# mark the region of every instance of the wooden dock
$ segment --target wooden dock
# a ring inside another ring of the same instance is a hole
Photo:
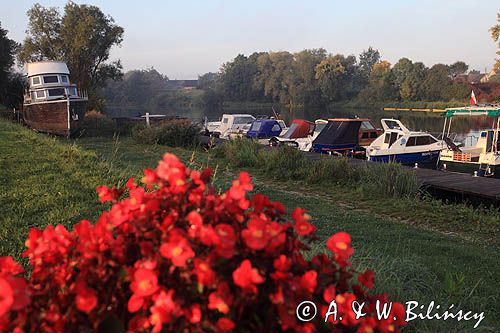
[[[485,177],[475,177],[469,174],[434,170],[422,168],[413,169],[417,177],[423,186],[428,188],[432,191],[439,191],[454,194],[457,199],[467,199],[472,202],[482,202],[485,204],[493,204],[500,207],[500,179],[489,178]]]
[[[415,173],[422,187],[434,196],[455,201],[465,201],[477,204],[491,205],[500,206],[500,179],[481,177],[475,177],[469,174],[435,170],[423,168],[405,167]],[[309,159],[315,161],[325,158],[336,158],[333,156],[309,152],[304,152],[304,156]],[[364,160],[356,159],[349,159],[350,163],[360,165],[364,165],[370,163],[376,163]]]

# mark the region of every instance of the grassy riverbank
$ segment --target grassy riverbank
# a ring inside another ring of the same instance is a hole
[[[499,281],[499,249],[493,238],[498,236],[498,226],[486,219],[495,219],[494,213],[489,211],[480,212],[461,205],[447,205],[428,199],[385,197],[381,199],[346,183],[310,183],[285,179],[256,165],[250,167],[236,166],[228,158],[215,156],[204,151],[139,144],[128,138],[82,138],[71,141],[34,133],[20,126],[0,120],[0,254],[20,257],[29,227],[61,223],[69,227],[83,218],[95,219],[104,207],[98,203],[95,187],[102,184],[111,185],[124,182],[128,177],[140,175],[144,167],[154,167],[165,151],[173,152],[193,167],[198,168],[209,165],[216,169],[215,185],[224,189],[240,169],[248,169],[253,176],[257,191],[267,194],[274,200],[281,200],[289,210],[296,206],[305,207],[311,215],[323,240],[335,231],[344,230],[351,233],[356,251],[353,261],[358,268],[372,267],[377,273],[376,285],[379,292],[387,292],[399,301],[416,300],[423,303],[433,300],[445,307],[452,303],[473,311],[485,311],[486,318],[476,331],[498,331],[499,327],[496,317],[500,311]],[[472,331],[473,322],[442,321],[413,321],[406,332],[463,332]],[[324,251],[322,243],[315,251]]]

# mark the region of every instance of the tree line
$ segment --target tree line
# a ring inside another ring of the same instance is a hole
[[[461,60],[449,65],[437,64],[429,68],[421,62],[414,62],[407,58],[403,58],[393,65],[381,58],[379,51],[370,47],[357,57],[353,55],[330,54],[324,49],[308,49],[295,53],[285,51],[277,52],[260,52],[246,56],[241,54],[223,65],[218,73],[208,73],[199,77],[200,87],[221,95],[224,100],[235,101],[277,102],[291,107],[298,106],[316,106],[356,99],[363,101],[440,101],[463,100],[471,93],[467,84],[453,82],[453,78],[468,71],[468,65]]]

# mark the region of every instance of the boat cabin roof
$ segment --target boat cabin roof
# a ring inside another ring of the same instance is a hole
[[[487,104],[483,105],[469,106],[457,108],[447,108],[444,114],[445,117],[462,116],[487,116],[496,117],[500,116],[500,104]]]
[[[58,61],[42,61],[38,62],[26,63],[27,75],[28,77],[45,74],[65,74],[70,75],[69,70],[66,63]]]
[[[369,121],[369,119],[367,118],[329,118],[328,121],[335,122],[358,122]]]
[[[255,118],[253,115],[249,114],[223,114],[223,117],[247,117],[256,119]]]

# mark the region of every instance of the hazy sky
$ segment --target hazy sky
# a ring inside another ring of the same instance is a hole
[[[255,51],[297,51],[307,48],[324,48],[331,53],[358,54],[370,45],[380,50],[382,58],[393,63],[403,56],[416,61],[422,61],[429,66],[438,62],[447,63],[462,60],[469,64],[471,69],[490,70],[495,58],[496,47],[490,36],[488,29],[496,23],[496,13],[500,12],[500,0],[332,0],[328,1],[260,0],[190,0],[165,1],[133,0],[80,1],[75,3],[86,3],[98,5],[103,12],[112,16],[118,24],[126,30],[121,48],[114,48],[111,53],[112,59],[120,58],[126,70],[152,66],[172,79],[190,79],[209,71],[217,71],[221,64],[235,57],[238,53],[249,54]],[[26,11],[37,1],[19,0],[0,0],[0,21],[3,28],[9,30],[9,37],[19,42],[23,40],[27,26]],[[63,7],[66,1],[40,0],[41,5]]]

